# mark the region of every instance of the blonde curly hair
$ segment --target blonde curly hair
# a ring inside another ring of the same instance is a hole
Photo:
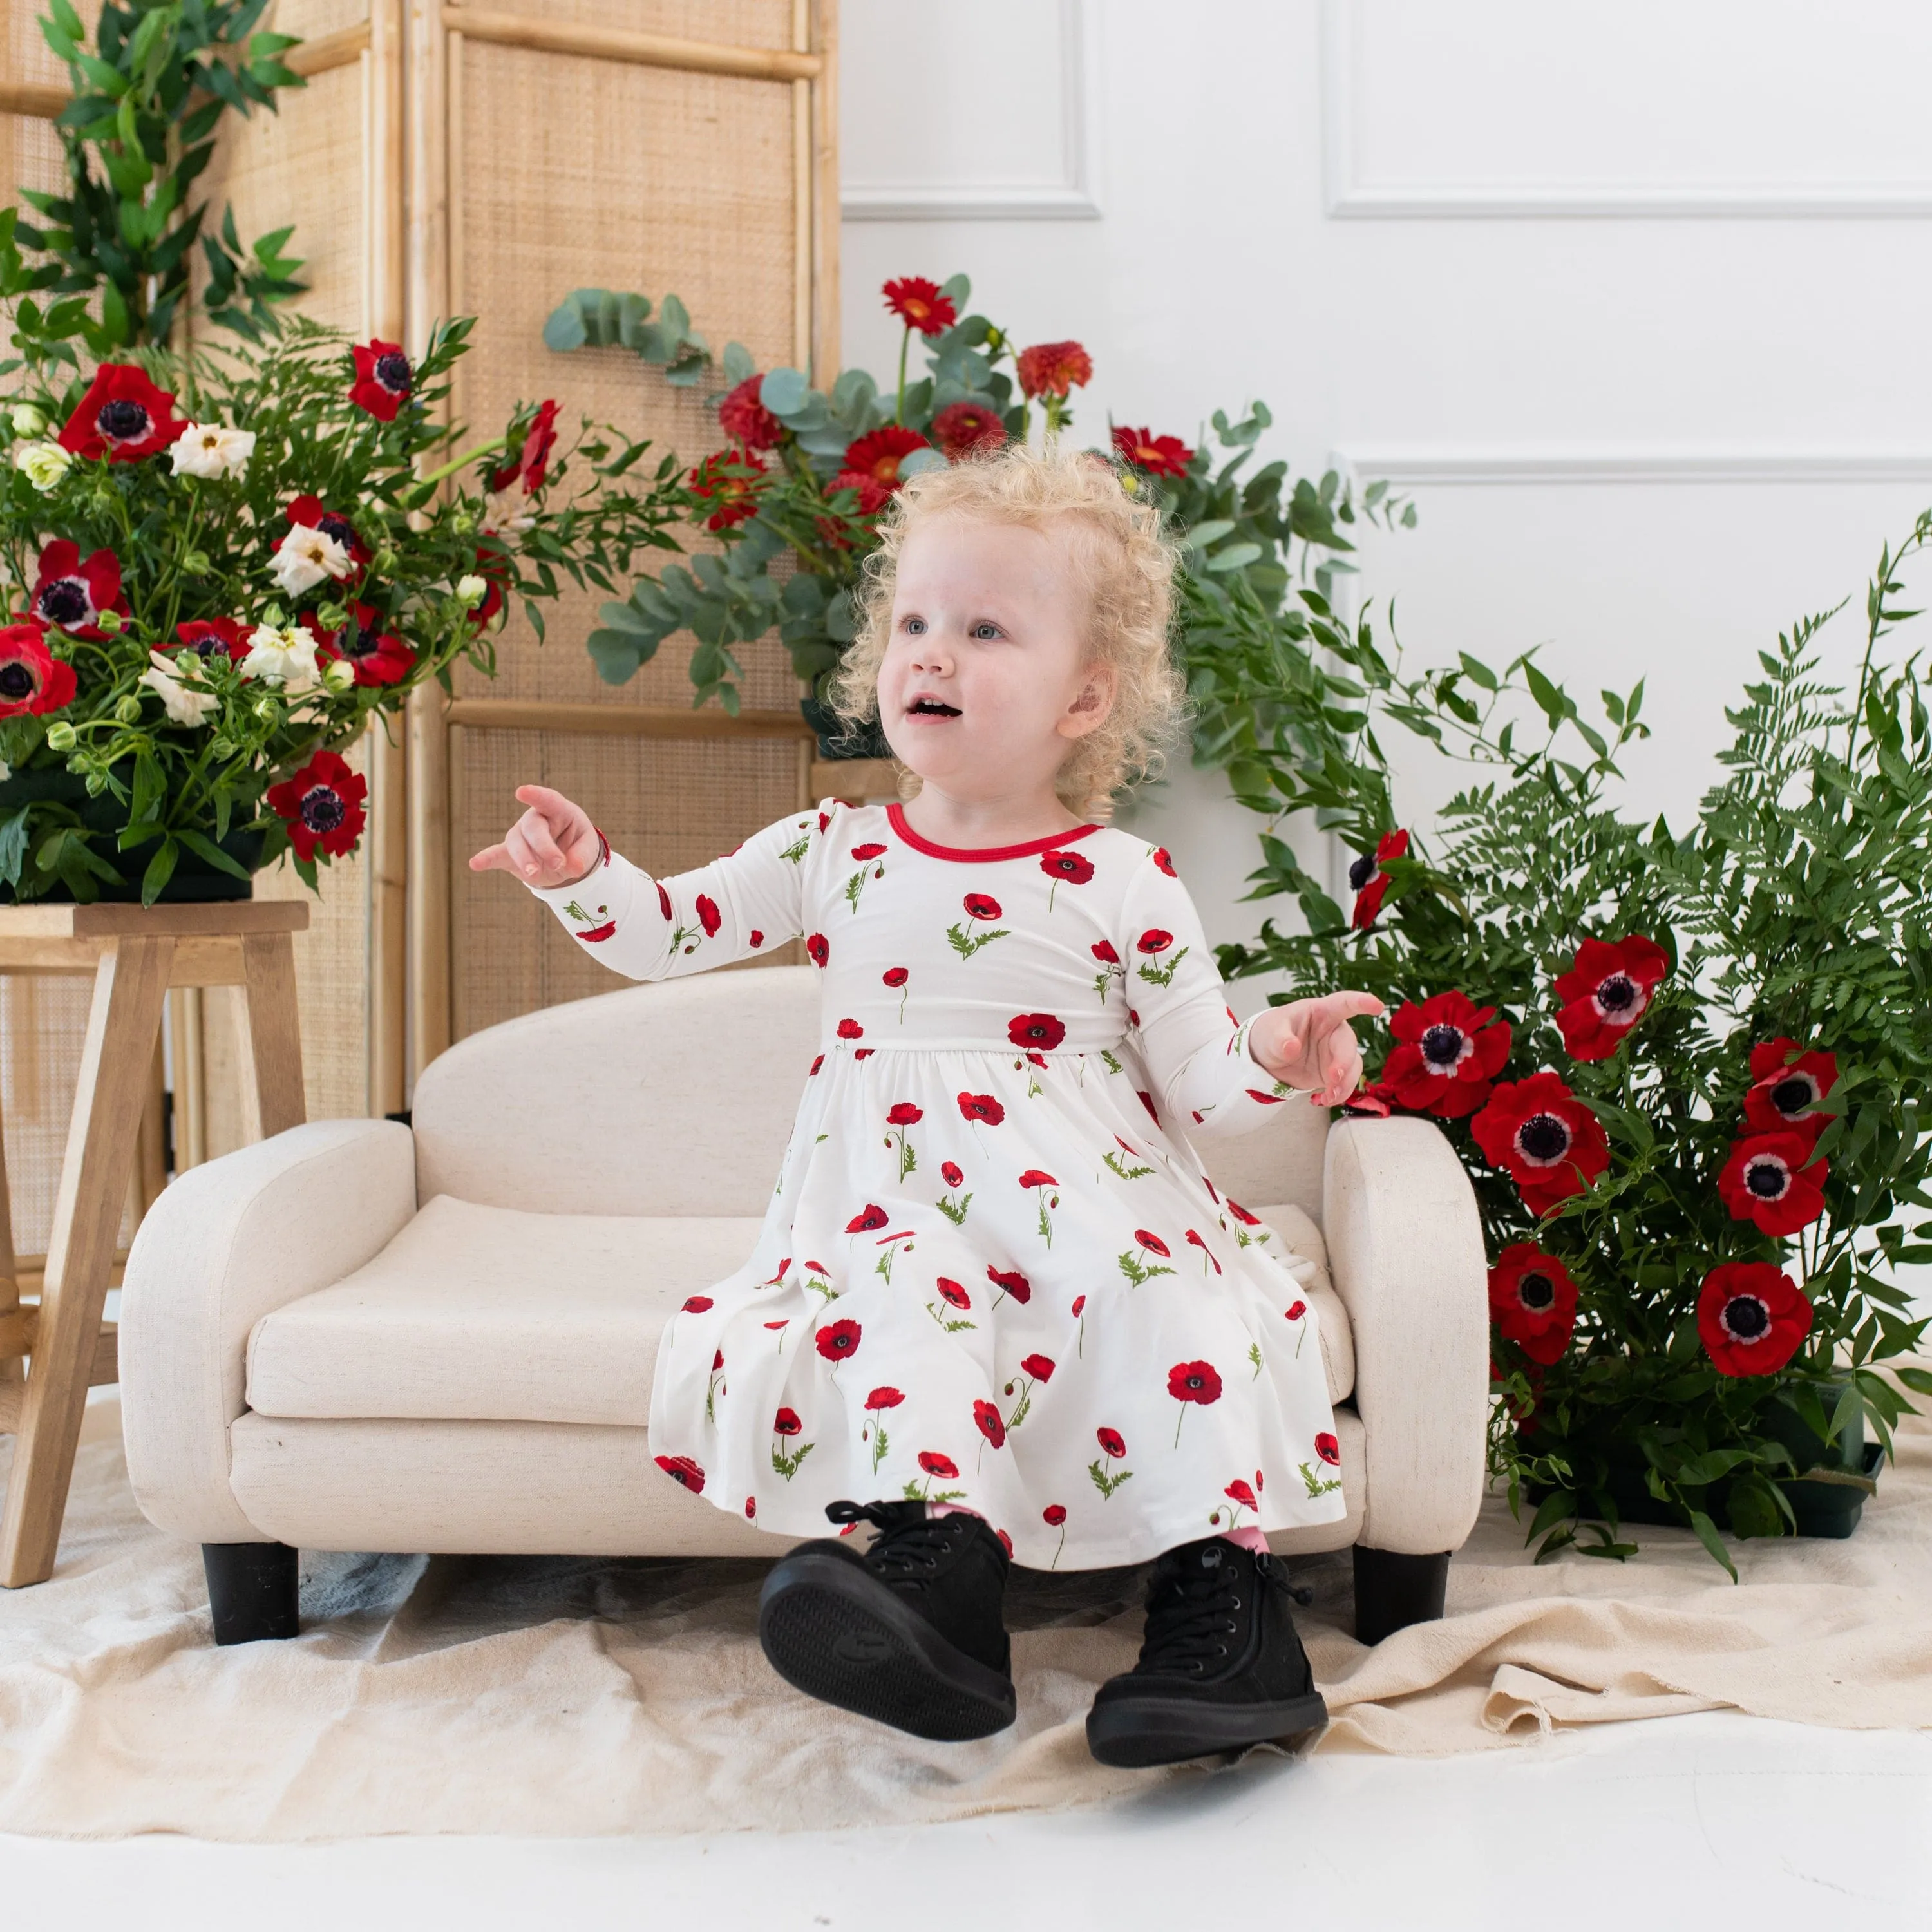
[[[1158,511],[1123,487],[1123,479],[1104,459],[1050,443],[1042,448],[1023,444],[920,474],[902,484],[879,523],[880,547],[866,561],[856,638],[828,686],[832,708],[849,726],[870,722],[878,716],[878,680],[890,637],[898,557],[910,532],[922,521],[948,514],[1071,532],[1070,553],[1090,592],[1089,659],[1112,666],[1117,685],[1106,720],[1072,745],[1055,779],[1056,792],[1070,809],[1088,818],[1108,816],[1116,794],[1159,772],[1182,724],[1186,686],[1168,650],[1178,546],[1164,533]],[[903,773],[902,791],[916,792],[916,777]]]

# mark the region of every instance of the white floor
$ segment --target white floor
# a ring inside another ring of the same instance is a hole
[[[215,1932],[226,1927],[377,1932],[389,1926],[484,1932],[580,1926],[849,1932],[1071,1932],[1315,1925],[1437,1932],[1546,1925],[1567,1932],[1731,1932],[1867,1923],[1883,1929],[1932,1928],[1932,1734],[1850,1734],[1714,1714],[1618,1726],[1514,1751],[1432,1762],[1340,1756],[1298,1764],[1263,1757],[1215,1775],[1181,1774],[1142,1801],[1086,1813],[1013,1815],[907,1831],[632,1840],[381,1839],[309,1847],[230,1846],[163,1837],[96,1845],[0,1838],[0,1924],[76,1932]]]

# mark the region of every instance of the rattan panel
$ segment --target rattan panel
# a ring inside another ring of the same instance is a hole
[[[607,27],[718,44],[782,50],[791,46],[791,0],[488,0],[491,11],[512,13],[548,22]]]
[[[619,740],[547,733],[458,729],[452,735],[453,803],[458,822],[478,828],[474,842],[458,842],[453,868],[453,1004],[456,1036],[539,1007],[611,990],[620,982],[572,944],[549,911],[503,873],[470,874],[465,862],[472,849],[496,838],[518,812],[514,788],[525,782],[548,784],[585,802],[616,848],[654,873],[667,874],[704,864],[794,807],[798,795],[798,752],[790,742]],[[796,947],[775,948],[768,963],[795,962]]]

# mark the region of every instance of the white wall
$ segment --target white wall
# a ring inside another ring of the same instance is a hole
[[[898,339],[874,292],[891,274],[970,273],[980,305],[1029,340],[1078,337],[1095,356],[1076,431],[1102,442],[1108,416],[1193,436],[1213,408],[1264,397],[1276,414],[1272,451],[1318,471],[1335,453],[1412,490],[1420,526],[1366,552],[1367,594],[1397,597],[1402,636],[1419,661],[1548,644],[1546,663],[1584,692],[1648,676],[1654,739],[1629,766],[1641,808],[1685,814],[1713,774],[1724,704],[1778,628],[1860,588],[1880,543],[1932,499],[1932,396],[1922,358],[1932,269],[1932,124],[1922,100],[1932,62],[1932,10],[1909,0],[1627,0],[1612,9],[1490,0],[843,0],[846,358],[885,373]],[[1259,910],[1235,904],[1254,825],[1214,780],[1186,773],[1144,818],[1176,851],[1218,940],[1252,932]],[[1419,819],[1442,786],[1418,769],[1403,814]],[[1839,660],[1856,656],[1851,613],[1833,628]]]

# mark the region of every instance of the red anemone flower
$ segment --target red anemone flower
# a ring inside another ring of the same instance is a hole
[[[363,803],[367,794],[367,781],[337,754],[323,749],[292,778],[267,788],[266,803],[283,818],[290,842],[300,860],[312,863],[318,848],[329,857],[345,855],[355,847],[367,820]]]
[[[1697,1318],[1700,1337],[1713,1364],[1723,1376],[1740,1377],[1774,1373],[1787,1364],[1811,1328],[1813,1306],[1784,1272],[1768,1262],[1730,1262],[1716,1266],[1706,1277],[1699,1299]]]
[[[958,317],[952,300],[934,283],[922,277],[906,277],[885,282],[882,291],[888,309],[904,322],[908,329],[915,329],[928,337],[940,334],[955,323]]]
[[[526,434],[520,452],[516,460],[496,470],[490,480],[493,490],[504,490],[521,475],[525,494],[533,494],[543,487],[547,478],[547,464],[557,440],[556,421],[560,405],[553,399],[542,403]]]
[[[850,1319],[839,1320],[817,1330],[814,1345],[822,1357],[835,1362],[842,1361],[854,1355],[860,1345],[862,1331],[860,1323]]]
[[[1608,1141],[1594,1114],[1556,1074],[1545,1070],[1520,1082],[1498,1083],[1485,1107],[1471,1121],[1477,1144],[1492,1165],[1506,1168],[1515,1178],[1526,1205],[1540,1217],[1562,1201],[1584,1191],[1609,1165]]]
[[[1371,927],[1379,913],[1390,880],[1380,868],[1385,862],[1407,856],[1411,838],[1407,830],[1399,829],[1382,836],[1373,854],[1359,855],[1350,866],[1348,880],[1356,896],[1351,923],[1357,930]]]
[[[206,659],[224,655],[238,663],[245,658],[250,649],[248,630],[238,621],[225,616],[188,621],[178,625],[175,644],[164,647],[170,652],[192,651]]]
[[[47,542],[40,554],[37,579],[30,596],[29,614],[34,620],[79,638],[100,642],[105,634],[98,625],[98,617],[109,609],[127,615],[129,606],[122,592],[122,572],[117,557],[108,549],[98,549],[82,561],[76,543],[64,538]]]
[[[318,496],[305,493],[291,500],[285,514],[290,526],[316,529],[336,542],[347,552],[352,562],[359,568],[368,566],[370,552],[359,538],[350,519],[341,513],[327,508]]]
[[[478,546],[475,555],[475,572],[484,579],[487,590],[483,601],[471,610],[469,620],[472,632],[480,632],[492,623],[505,608],[510,566],[507,556],[493,544]]]
[[[1156,436],[1150,429],[1115,427],[1112,432],[1113,448],[1122,460],[1150,476],[1184,478],[1196,452],[1174,435]]]
[[[976,1426],[988,1443],[996,1450],[1004,1446],[1006,1436],[1006,1426],[998,1409],[992,1402],[982,1399],[975,1399],[973,1404],[974,1418]]]
[[[1168,850],[1163,847],[1157,847],[1153,850],[1151,855],[1152,860],[1158,869],[1170,878],[1178,878],[1178,874]]]
[[[1669,970],[1668,958],[1662,949],[1646,937],[1634,935],[1614,943],[1586,938],[1578,947],[1572,970],[1556,979],[1555,991],[1563,1004],[1557,1017],[1568,1052],[1580,1061],[1599,1061],[1613,1055],[1624,1036],[1647,1010],[1654,991]]]
[[[784,424],[761,401],[762,375],[754,374],[734,388],[718,405],[719,423],[728,437],[748,451],[769,449],[778,446],[784,435]]]
[[[1490,1315],[1504,1337],[1517,1344],[1533,1360],[1545,1366],[1552,1364],[1566,1352],[1574,1331],[1579,1292],[1561,1261],[1527,1242],[1505,1246],[1487,1277]]]
[[[1419,1005],[1406,1002],[1394,1015],[1390,1027],[1396,1042],[1382,1069],[1382,1079],[1402,1106],[1447,1119],[1461,1118],[1474,1112],[1489,1097],[1492,1082],[1508,1059],[1511,1038],[1510,1026],[1496,1019],[1495,1007],[1477,1007],[1459,990],[1436,994]]]
[[[1812,1158],[1815,1136],[1803,1132],[1782,1130],[1747,1137],[1735,1143],[1717,1184],[1721,1198],[1733,1219],[1752,1220],[1763,1234],[1780,1238],[1792,1234],[1820,1218],[1825,1208],[1821,1189],[1828,1174],[1828,1162]]]
[[[1028,1278],[1019,1270],[1000,1270],[988,1264],[987,1270],[988,1278],[1004,1292],[1023,1306],[1030,1301],[1031,1290]]]
[[[1748,1124],[1764,1132],[1789,1131],[1818,1135],[1833,1116],[1818,1110],[1837,1082],[1838,1066],[1834,1054],[1819,1050],[1801,1051],[1797,1042],[1783,1036],[1754,1047],[1749,1062],[1754,1083],[1744,1097],[1744,1114]]]
[[[410,394],[413,378],[411,365],[400,344],[374,339],[369,344],[352,345],[350,350],[356,379],[349,392],[350,400],[384,423],[393,422],[404,400]]]
[[[188,426],[173,418],[174,396],[157,388],[140,368],[133,365],[109,363],[100,365],[86,392],[57,437],[60,446],[78,458],[118,463],[140,460],[174,443]]]
[[[1049,1052],[1059,1046],[1064,1038],[1066,1029],[1063,1023],[1055,1016],[1040,1012],[1017,1016],[1009,1022],[1009,1040],[1016,1046]]]
[[[75,696],[77,680],[71,664],[52,656],[40,626],[28,622],[0,627],[0,718],[26,714],[45,715],[64,708]]]
[[[1004,1106],[994,1096],[962,1092],[956,1098],[963,1117],[970,1120],[979,1120],[988,1124],[997,1125],[1002,1123],[1005,1117]]]
[[[842,478],[851,476],[867,476],[890,491],[898,486],[902,460],[914,450],[931,446],[925,436],[903,425],[886,424],[854,440],[845,451],[840,478],[835,480],[835,488],[843,487]]]
[[[1069,340],[1036,345],[1020,352],[1016,363],[1022,392],[1029,398],[1045,394],[1066,397],[1072,386],[1084,386],[1090,380],[1094,368],[1090,355],[1078,341]]]
[[[371,607],[358,601],[353,604],[349,620],[339,631],[325,631],[314,612],[304,613],[300,622],[317,638],[317,657],[324,662],[339,658],[351,664],[358,686],[379,687],[398,682],[406,676],[416,663],[416,652],[398,636],[380,630],[381,616]]]
[[[746,521],[758,513],[757,494],[767,472],[764,461],[748,452],[729,449],[710,454],[691,472],[688,484],[692,494],[713,506],[705,527],[715,532]]]
[[[932,440],[954,463],[983,451],[989,453],[1001,448],[1006,440],[1004,427],[997,412],[983,405],[963,400],[950,404],[934,416],[931,425]]]

